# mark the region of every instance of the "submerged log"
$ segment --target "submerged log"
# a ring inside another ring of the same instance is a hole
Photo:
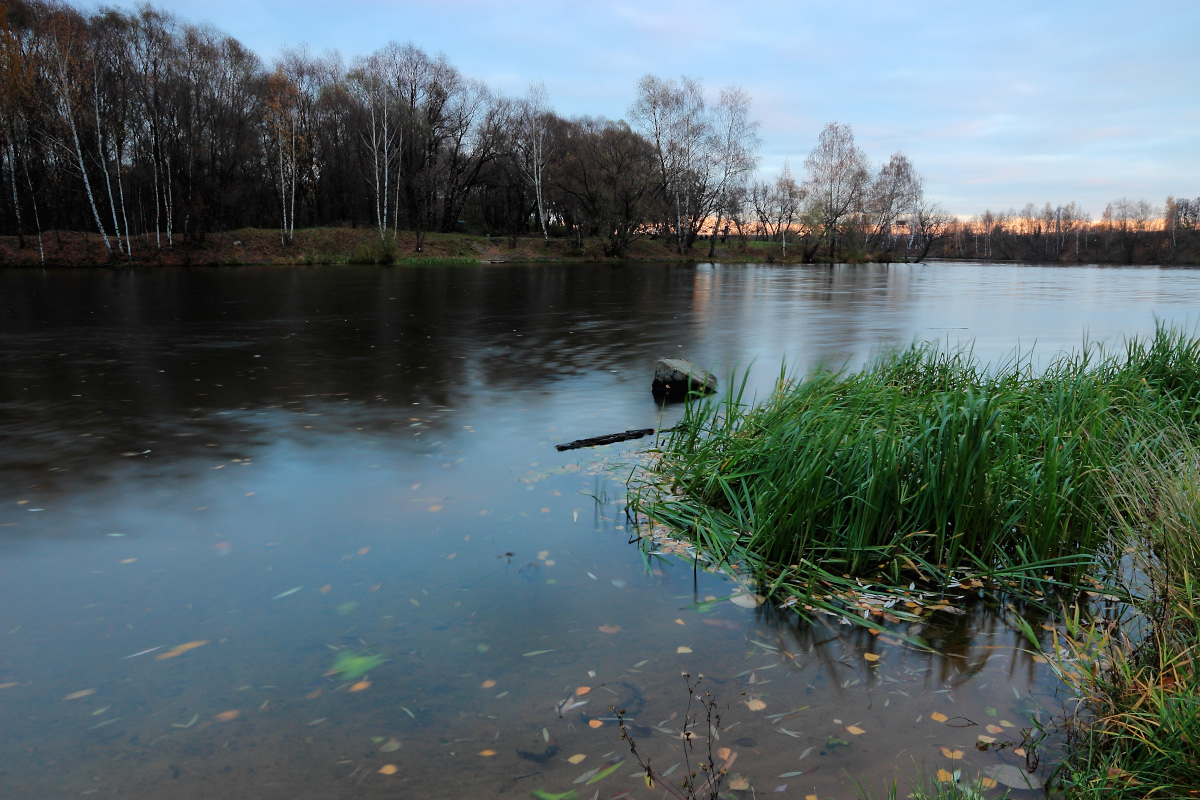
[[[571,450],[604,445],[641,438],[655,433],[655,429],[650,428],[646,429],[634,429],[623,432],[576,440],[565,444],[555,445],[558,451]]]
[[[652,391],[655,397],[659,399],[682,400],[693,392],[703,394],[715,391],[717,387],[717,380],[715,376],[691,362],[684,359],[664,358],[657,361]]]

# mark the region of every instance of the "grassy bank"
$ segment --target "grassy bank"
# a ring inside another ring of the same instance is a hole
[[[721,402],[693,402],[632,483],[632,504],[653,535],[689,538],[710,564],[719,564],[805,614],[824,611],[873,628],[945,608],[939,597],[965,588],[999,603],[1036,603],[1064,611],[1066,640],[1039,629],[1026,632],[1079,696],[1079,713],[1064,721],[1070,746],[1057,783],[1068,798],[1200,797],[1200,679],[1196,674],[1200,552],[1200,403],[1200,339],[1161,326],[1152,338],[1131,340],[1116,354],[1096,347],[1060,356],[1038,371],[1029,355],[986,370],[968,354],[917,345],[852,374],[818,371],[799,381],[783,377],[767,400],[750,408],[737,391]],[[1114,593],[1128,599],[1100,615],[1096,598]],[[917,796],[957,796],[958,787],[931,785]],[[898,605],[881,601],[889,596],[907,599]]]
[[[538,236],[508,237],[469,233],[423,233],[419,250],[417,234],[406,230],[383,241],[375,228],[298,228],[290,245],[283,244],[278,229],[248,229],[208,234],[199,240],[186,240],[177,236],[173,246],[168,246],[165,236],[157,244],[154,235],[133,237],[133,258],[122,255],[110,258],[98,234],[82,232],[50,231],[42,235],[46,264],[71,266],[146,265],[262,265],[411,264],[502,262],[590,262],[606,260],[601,242],[592,239],[552,238],[548,243]],[[700,242],[685,256],[678,255],[669,241],[646,237],[633,242],[626,260],[658,262],[707,262],[708,242]],[[734,262],[784,262],[778,243],[730,241],[717,246],[715,259]],[[36,237],[26,237],[25,248],[18,247],[17,237],[0,237],[0,264],[11,266],[41,266],[42,258]],[[798,260],[799,253],[789,253],[788,262]]]

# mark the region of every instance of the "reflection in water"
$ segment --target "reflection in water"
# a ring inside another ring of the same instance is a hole
[[[750,391],[767,392],[780,364],[859,364],[882,343],[970,339],[985,360],[1036,340],[1043,353],[1081,341],[1152,329],[1154,317],[1182,319],[1196,301],[1200,273],[1178,270],[963,266],[516,266],[379,270],[349,268],[0,273],[0,782],[6,796],[257,797],[529,796],[530,790],[567,791],[578,777],[625,755],[608,706],[626,708],[642,748],[663,772],[680,760],[685,670],[701,674],[726,709],[720,739],[758,795],[848,797],[856,776],[877,788],[896,775],[946,765],[972,773],[995,763],[1024,764],[1012,748],[1061,704],[1050,678],[998,615],[982,605],[919,630],[940,652],[924,655],[833,620],[807,625],[767,607],[751,612],[724,601],[729,585],[675,560],[641,560],[620,509],[621,458],[643,443],[557,454],[555,442],[660,423],[649,388],[655,358],[681,354],[721,373],[754,363]],[[651,797],[628,762],[591,789]],[[364,675],[331,674],[340,653],[384,657]],[[558,716],[556,708],[569,697],[583,703]],[[980,751],[980,733],[998,741]]]

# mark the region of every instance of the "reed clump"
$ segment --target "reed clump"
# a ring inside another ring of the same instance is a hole
[[[1013,580],[1074,581],[1089,570],[1116,521],[1109,499],[1116,476],[1175,445],[1176,434],[1193,436],[1200,411],[1200,339],[1161,325],[1152,338],[1129,340],[1119,353],[1095,345],[1060,355],[1038,370],[1030,353],[987,370],[968,352],[920,344],[880,358],[856,374],[819,370],[798,381],[782,376],[766,402],[751,407],[743,403],[744,387],[720,402],[691,402],[675,430],[662,441],[630,497],[637,511],[695,541],[715,561],[737,560],[775,586],[803,584],[813,578],[859,579],[898,586],[916,580],[934,584],[960,580],[963,571]]]

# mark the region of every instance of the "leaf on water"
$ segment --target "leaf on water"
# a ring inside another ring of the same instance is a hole
[[[599,770],[599,768],[594,768],[578,776],[573,782],[573,784],[581,784],[593,777]]]
[[[434,513],[438,512],[442,510],[443,506],[439,504],[435,504],[430,506],[429,506],[428,510],[430,513]]]
[[[486,749],[479,752],[479,755],[485,757],[491,757],[496,755],[496,751],[491,749]]]
[[[860,735],[865,733],[865,730],[855,725],[846,726],[846,730],[850,733],[854,735]]]
[[[599,781],[609,776],[610,775],[623,765],[624,761],[618,761],[618,762],[599,772],[593,777],[586,781],[585,785],[590,785]]]
[[[940,712],[932,712],[930,715],[930,719],[934,721],[943,723],[948,720],[948,716]]]
[[[412,718],[415,719],[415,714],[410,710],[405,707],[401,706],[401,709]]]
[[[805,758],[812,753],[815,747],[809,747],[800,754],[799,759],[801,760]]]
[[[393,764],[384,764],[378,771],[379,774],[388,775],[392,775],[396,774],[399,770],[397,766]]]
[[[983,774],[1004,786],[1019,789],[1030,789],[1035,790],[1043,788],[1043,781],[1038,777],[1014,765],[995,765],[985,769]]]
[[[877,654],[871,653],[865,653],[863,656],[864,659],[869,662],[876,662],[880,660],[881,656]]]
[[[358,654],[349,650],[344,650],[338,652],[331,670],[327,674],[335,674],[346,680],[357,680],[385,661],[383,656],[376,654]]]
[[[937,781],[949,783],[954,782],[953,774],[944,769],[938,769],[937,774]]]
[[[371,685],[370,681],[363,680],[355,683],[349,687],[349,692],[359,692],[368,689]]]
[[[586,754],[575,754],[568,758],[568,762],[573,765],[577,765],[587,758]]]
[[[803,775],[805,773],[802,771],[791,771],[793,772],[782,773],[777,777],[783,778],[787,778],[799,776]]]
[[[717,752],[718,757],[722,760],[728,760],[732,754],[732,750],[727,747],[720,747]]]
[[[604,724],[602,720],[597,719],[593,719],[588,722],[590,728],[599,728]]]
[[[496,686],[497,682],[492,679],[488,679],[481,684],[481,688],[488,689]]]
[[[591,692],[591,688],[587,686],[578,686],[574,691],[575,696],[584,696]]]
[[[548,742],[550,737],[547,729],[544,727],[542,730],[544,741]]]
[[[302,584],[301,586],[296,586],[273,597],[272,600],[278,600],[290,596],[300,591],[304,588]]]
[[[599,627],[600,631],[607,634],[615,634],[621,631],[620,626],[614,625],[610,625],[606,624]]]
[[[741,594],[730,597],[730,602],[744,608],[755,609],[764,602],[764,598],[756,594]]]
[[[549,653],[556,651],[553,649],[548,649],[542,650],[531,651],[523,654],[523,657],[530,657],[534,656]]]
[[[321,587],[319,591],[323,594],[328,594],[332,588],[331,584],[326,584]]]
[[[1032,655],[1032,659],[1035,663],[1044,664],[1049,663],[1046,657],[1039,654]]]
[[[957,749],[953,750],[944,746],[940,748],[942,755],[946,758],[953,760],[961,760],[963,757],[963,751]]]
[[[684,646],[678,646],[676,652],[678,654],[688,654],[693,652],[691,648]]]
[[[393,752],[401,748],[402,744],[403,743],[393,738],[382,744],[379,748],[381,752]]]
[[[129,559],[124,559],[119,562],[121,564],[127,564],[136,562],[138,560],[135,558],[127,558]]]
[[[1027,753],[1024,748],[1018,747],[1013,750],[1013,754],[1022,757],[1026,757]]]
[[[989,777],[984,776],[979,778],[978,783],[979,787],[983,789],[992,789],[998,787],[998,781]]]
[[[197,713],[186,723],[172,723],[170,726],[183,729],[189,729],[197,723],[199,719],[199,714]]]
[[[990,724],[986,726],[986,730],[990,733],[996,734],[1000,734],[1004,732],[1004,728],[998,725]]]
[[[68,701],[85,697],[95,694],[97,690],[93,688],[70,693],[63,697],[63,701]]]
[[[1015,728],[1016,726],[1008,720],[1001,720],[999,725],[1005,728]]]
[[[729,787],[732,790],[738,791],[748,789],[750,786],[749,780],[743,776],[738,775],[734,777],[730,782]]]
[[[165,652],[159,654],[155,656],[156,660],[165,660],[177,657],[189,651],[210,643],[206,640],[195,640],[176,646]]]
[[[311,700],[318,698],[322,693],[323,689],[319,688],[308,693],[304,697],[304,699]]]
[[[985,707],[985,713],[989,716],[994,717],[998,716],[998,712],[996,708],[992,707]]]
[[[752,711],[759,711],[766,708],[766,703],[760,699],[754,698],[747,703],[747,707]]]
[[[675,623],[680,625],[684,625],[686,624],[681,618],[676,618]]]
[[[996,739],[994,737],[983,735],[982,734],[977,736],[977,741],[984,744],[991,744],[996,742]]]
[[[370,547],[363,547],[357,551],[357,555],[361,556],[365,555],[370,551]]]
[[[240,710],[235,709],[218,713],[214,718],[217,722],[228,722],[238,718],[241,714]]]

